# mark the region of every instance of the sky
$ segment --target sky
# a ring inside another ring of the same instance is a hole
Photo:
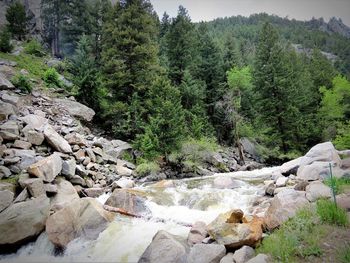
[[[165,11],[172,17],[176,16],[178,7],[179,5],[183,5],[188,11],[193,22],[204,21],[209,21],[219,17],[231,16],[236,15],[248,16],[255,13],[265,12],[269,14],[273,14],[284,17],[294,18],[298,20],[309,20],[313,17],[317,18],[322,17],[327,21],[334,16],[342,19],[344,23],[350,26],[350,0],[150,0],[155,10],[161,18]]]

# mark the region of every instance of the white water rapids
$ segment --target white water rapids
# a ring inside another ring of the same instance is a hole
[[[265,168],[260,170],[230,173],[207,177],[177,180],[174,188],[157,188],[147,185],[136,187],[146,193],[148,197],[146,204],[152,213],[152,218],[148,220],[117,215],[114,221],[99,236],[97,240],[89,241],[77,239],[69,243],[63,255],[54,257],[54,248],[44,232],[36,241],[23,247],[14,254],[0,256],[0,261],[9,262],[106,262],[137,262],[157,231],[162,230],[187,238],[190,228],[178,223],[192,224],[196,221],[203,221],[209,223],[216,218],[219,214],[235,208],[241,209],[248,214],[252,213],[253,202],[264,194],[262,181],[270,177],[272,171],[278,168]],[[219,189],[213,188],[213,180],[218,176],[229,176],[242,182],[242,186],[234,189]],[[105,194],[97,198],[101,203],[105,202],[109,195]]]

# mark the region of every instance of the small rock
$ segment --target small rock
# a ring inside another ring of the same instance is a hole
[[[62,165],[62,169],[61,173],[68,179],[72,178],[75,174],[76,168],[76,163],[74,159],[71,159],[63,161]]]
[[[194,223],[189,233],[188,238],[187,240],[189,245],[192,246],[195,244],[198,244],[202,242],[207,236],[208,235],[207,226],[204,222],[198,221]]]
[[[227,253],[220,261],[220,263],[235,263],[235,261],[233,259],[233,253]]]
[[[4,166],[0,166],[0,179],[4,177],[7,178],[10,176],[11,176],[12,173],[11,172],[8,168]]]
[[[27,150],[31,148],[32,144],[31,146],[31,143],[24,141],[20,140],[16,140],[14,143],[13,147]]]
[[[281,176],[283,177],[279,177],[276,181],[276,185],[277,187],[281,187],[286,186],[286,185],[288,181],[288,177]]]
[[[309,185],[309,182],[307,181],[301,181],[297,183],[294,187],[295,190],[298,191],[305,191],[307,186]]]
[[[86,157],[83,162],[83,165],[86,166],[91,162],[91,159],[88,157]]]
[[[28,193],[27,188],[24,188],[21,192],[16,198],[14,201],[14,203],[24,202],[25,201],[29,198],[29,194]]]
[[[72,151],[71,147],[66,140],[62,137],[49,125],[48,124],[44,130],[44,135],[49,144],[53,147],[58,151],[65,153],[72,153]]]
[[[27,133],[27,138],[28,142],[34,145],[36,145],[38,146],[42,144],[45,138],[43,134],[39,132],[33,130],[29,130]]]
[[[0,88],[1,90],[6,89],[13,89],[15,88],[13,84],[1,73],[0,74]]]
[[[53,184],[44,184],[44,188],[46,192],[46,193],[53,194],[57,194],[58,190],[57,186]]]
[[[32,197],[38,197],[46,193],[45,192],[43,181],[41,178],[31,178],[26,180],[21,183],[27,188]]]
[[[84,189],[83,192],[89,197],[96,198],[103,194],[104,192],[105,194],[105,189],[103,188],[87,188],[89,189]]]
[[[233,255],[234,262],[237,263],[244,263],[253,258],[255,254],[254,249],[248,246],[244,246],[238,250],[235,251]]]
[[[84,179],[78,175],[74,175],[71,179],[70,177],[70,182],[73,184],[75,184],[83,186],[83,187],[86,186],[86,183]]]
[[[37,115],[33,114],[29,114],[24,117],[23,117],[20,119],[26,123],[28,127],[27,129],[43,130],[44,126],[44,125],[48,123],[48,121],[47,119]]]
[[[128,179],[124,177],[122,178],[120,178],[117,182],[116,180],[115,184],[117,187],[118,188],[133,188],[135,185],[134,181],[130,179]]]
[[[212,244],[195,244],[189,253],[187,262],[190,263],[218,263],[224,257],[226,253],[226,249],[224,245]]]
[[[82,165],[77,165],[76,168],[76,173],[81,176],[85,177],[89,174],[87,172]]]
[[[7,103],[0,100],[0,121],[7,120],[11,115],[15,115],[17,110],[12,104]]]
[[[9,103],[17,107],[19,106],[19,98],[18,96],[10,95],[6,93],[5,92],[2,96],[2,100],[7,103]]]
[[[274,192],[276,188],[275,184],[273,182],[271,183],[269,184],[271,185],[268,185],[265,191],[266,194],[272,196],[274,195]]]

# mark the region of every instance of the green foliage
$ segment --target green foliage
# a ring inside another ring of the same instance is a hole
[[[324,180],[324,183],[330,187],[333,187],[336,194],[338,194],[343,193],[347,185],[350,185],[350,178],[342,178],[332,177],[332,179],[330,178],[326,178],[328,179]]]
[[[9,30],[3,30],[0,34],[0,52],[3,52],[8,53],[12,51],[13,47],[10,41],[11,39],[11,34],[7,31]]]
[[[339,129],[337,130],[337,134],[333,142],[335,146],[338,150],[343,150],[350,149],[350,121],[347,121],[345,124],[341,125]]]
[[[296,216],[290,219],[285,223],[279,229],[275,231],[269,236],[263,240],[261,246],[257,250],[258,253],[264,253],[269,254],[278,262],[294,262],[299,257],[306,258],[309,256],[314,256],[319,257],[322,255],[322,251],[319,245],[319,240],[323,235],[323,231],[322,226],[318,224],[316,214],[310,209],[304,209],[297,212]]]
[[[43,76],[43,79],[46,84],[49,88],[54,88],[58,87],[58,88],[62,87],[62,83],[61,82],[59,79],[59,75],[56,70],[55,68],[48,68],[45,72]]]
[[[33,39],[31,40],[25,45],[24,50],[27,54],[33,55],[39,57],[43,57],[45,55],[45,51],[44,53],[42,46],[37,40]]]
[[[143,177],[148,175],[150,174],[157,173],[161,170],[160,169],[159,165],[155,162],[144,162],[140,164],[139,164],[136,169],[136,172],[139,177]]]
[[[17,74],[11,81],[15,87],[20,89],[23,92],[30,93],[32,90],[32,85],[29,79],[25,75],[21,74]]]
[[[16,1],[16,2],[9,6],[6,11],[6,18],[8,23],[7,26],[8,30],[11,32],[12,36],[17,38],[21,41],[25,36],[27,32],[27,19],[24,5],[23,5],[18,1]]]
[[[346,263],[350,262],[350,243],[348,243],[341,248],[336,252],[338,252],[337,255],[338,255],[337,258],[338,259],[340,263]]]
[[[330,200],[321,199],[317,201],[317,213],[320,217],[322,221],[322,222],[336,225],[341,226],[348,226],[349,222],[347,214],[345,210],[336,206],[335,203]]]

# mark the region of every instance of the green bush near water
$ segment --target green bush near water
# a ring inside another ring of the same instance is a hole
[[[160,169],[159,165],[155,162],[147,162],[147,161],[138,165],[136,169],[137,174],[141,177],[146,176],[150,174],[159,172],[160,170]]]

